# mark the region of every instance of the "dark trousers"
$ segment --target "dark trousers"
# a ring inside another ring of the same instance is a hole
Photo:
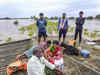
[[[84,29],[76,29],[75,31],[75,35],[74,40],[76,40],[79,33],[79,43],[81,43],[82,37],[82,30]]]
[[[60,29],[59,32],[59,38],[61,38],[63,36],[64,39],[66,37],[67,29]]]

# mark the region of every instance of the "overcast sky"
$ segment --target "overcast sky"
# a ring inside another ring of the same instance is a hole
[[[45,13],[45,16],[59,16],[64,12],[66,12],[68,16],[78,16],[78,12],[82,10],[85,12],[85,16],[95,16],[96,14],[100,14],[100,0],[0,0],[0,17],[8,17],[6,16],[11,17],[27,17],[36,15],[37,17],[38,13],[42,12]]]

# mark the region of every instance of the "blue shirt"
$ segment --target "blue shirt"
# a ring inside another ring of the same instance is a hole
[[[65,23],[64,23],[64,19],[59,18],[58,22],[57,29],[60,29],[60,24],[63,23],[65,24],[64,25],[63,29],[67,29],[68,25],[68,19],[66,17]]]
[[[37,20],[38,32],[46,32],[46,29],[47,23],[45,19],[40,19],[38,20]]]
[[[40,46],[36,45],[34,46],[28,50],[23,53],[28,57],[28,58],[32,56],[33,54],[34,49]]]

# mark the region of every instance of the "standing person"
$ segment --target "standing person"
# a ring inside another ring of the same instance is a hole
[[[38,28],[38,43],[40,44],[41,39],[42,35],[45,43],[47,35],[46,33],[46,30],[47,22],[44,18],[44,14],[42,13],[40,13],[39,17],[40,15],[40,19],[37,20],[37,24],[36,24]]]
[[[63,36],[63,43],[65,41],[66,35],[68,28],[68,19],[66,17],[66,13],[63,13],[61,18],[59,18],[58,23],[57,30],[59,30],[59,43],[61,40],[62,34]]]
[[[85,18],[83,17],[84,13],[83,11],[80,11],[79,14],[80,17],[76,19],[76,27],[74,40],[78,39],[77,38],[78,33],[79,35],[79,45],[80,45],[82,38],[83,25],[85,22]]]

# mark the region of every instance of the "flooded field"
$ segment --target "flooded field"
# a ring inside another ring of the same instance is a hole
[[[91,57],[86,59],[85,59],[80,56],[76,57],[77,56],[67,56],[65,53],[64,58],[65,71],[67,75],[91,75],[89,74],[94,75],[100,75],[100,74],[94,74],[100,72],[100,63],[99,65],[100,59],[100,53],[99,49],[98,51],[93,50],[91,45],[87,45],[86,42],[82,42],[84,43],[81,45],[83,49],[86,49],[90,51],[91,53]],[[27,41],[17,42],[5,44],[3,46],[1,43],[0,48],[0,69],[1,73],[0,75],[4,75],[5,71],[6,68],[8,64],[14,61],[15,61],[16,55],[17,55],[24,52],[25,50],[29,48],[29,40]],[[9,37],[16,35],[20,35],[20,33],[18,29],[23,26],[29,26],[27,25],[32,24],[36,22],[32,20],[18,20],[19,22],[18,26],[14,25],[14,23],[12,23],[16,20],[0,20],[0,40],[4,40],[8,38]],[[96,20],[91,20],[86,21],[86,22],[84,26],[84,28],[88,28],[91,33],[93,31],[96,30],[100,31],[100,21]],[[93,70],[89,73],[86,71],[85,70],[89,70],[90,72],[90,70],[86,68],[87,69],[83,69],[85,68],[81,66],[81,68],[78,63],[72,62],[74,61],[69,59],[72,58],[79,62],[80,63],[81,63],[89,67],[91,68],[89,69],[93,68],[95,70]],[[70,20],[69,23],[69,25],[74,26],[75,26],[74,21],[75,20]],[[24,72],[22,72],[18,73],[20,72],[16,73],[16,75],[26,75],[22,73]],[[73,36],[69,37],[67,37],[67,40],[70,40]],[[18,38],[22,38],[23,40],[23,37],[16,37]],[[55,38],[48,38],[51,39],[57,39]],[[97,42],[99,46],[100,42]],[[25,38],[27,37],[25,36],[24,36]],[[91,24],[91,28],[90,26]],[[36,38],[35,40],[37,40]]]
[[[23,26],[27,26],[31,24],[35,23],[35,21],[31,19],[21,19],[17,20],[19,22],[17,26],[14,24],[14,22],[15,20],[0,20],[0,40],[4,40],[8,38],[8,37],[12,37],[19,38],[19,37],[20,36],[20,38],[23,38],[27,37],[27,35],[23,35],[23,37],[21,35],[18,29]],[[87,28],[89,32],[91,32],[95,30],[96,30],[100,31],[100,21],[98,20],[86,20],[85,25],[84,23],[84,28]],[[69,26],[75,26],[75,20],[69,20]],[[52,22],[56,22],[58,21],[52,20]],[[18,36],[16,35],[20,35]]]

